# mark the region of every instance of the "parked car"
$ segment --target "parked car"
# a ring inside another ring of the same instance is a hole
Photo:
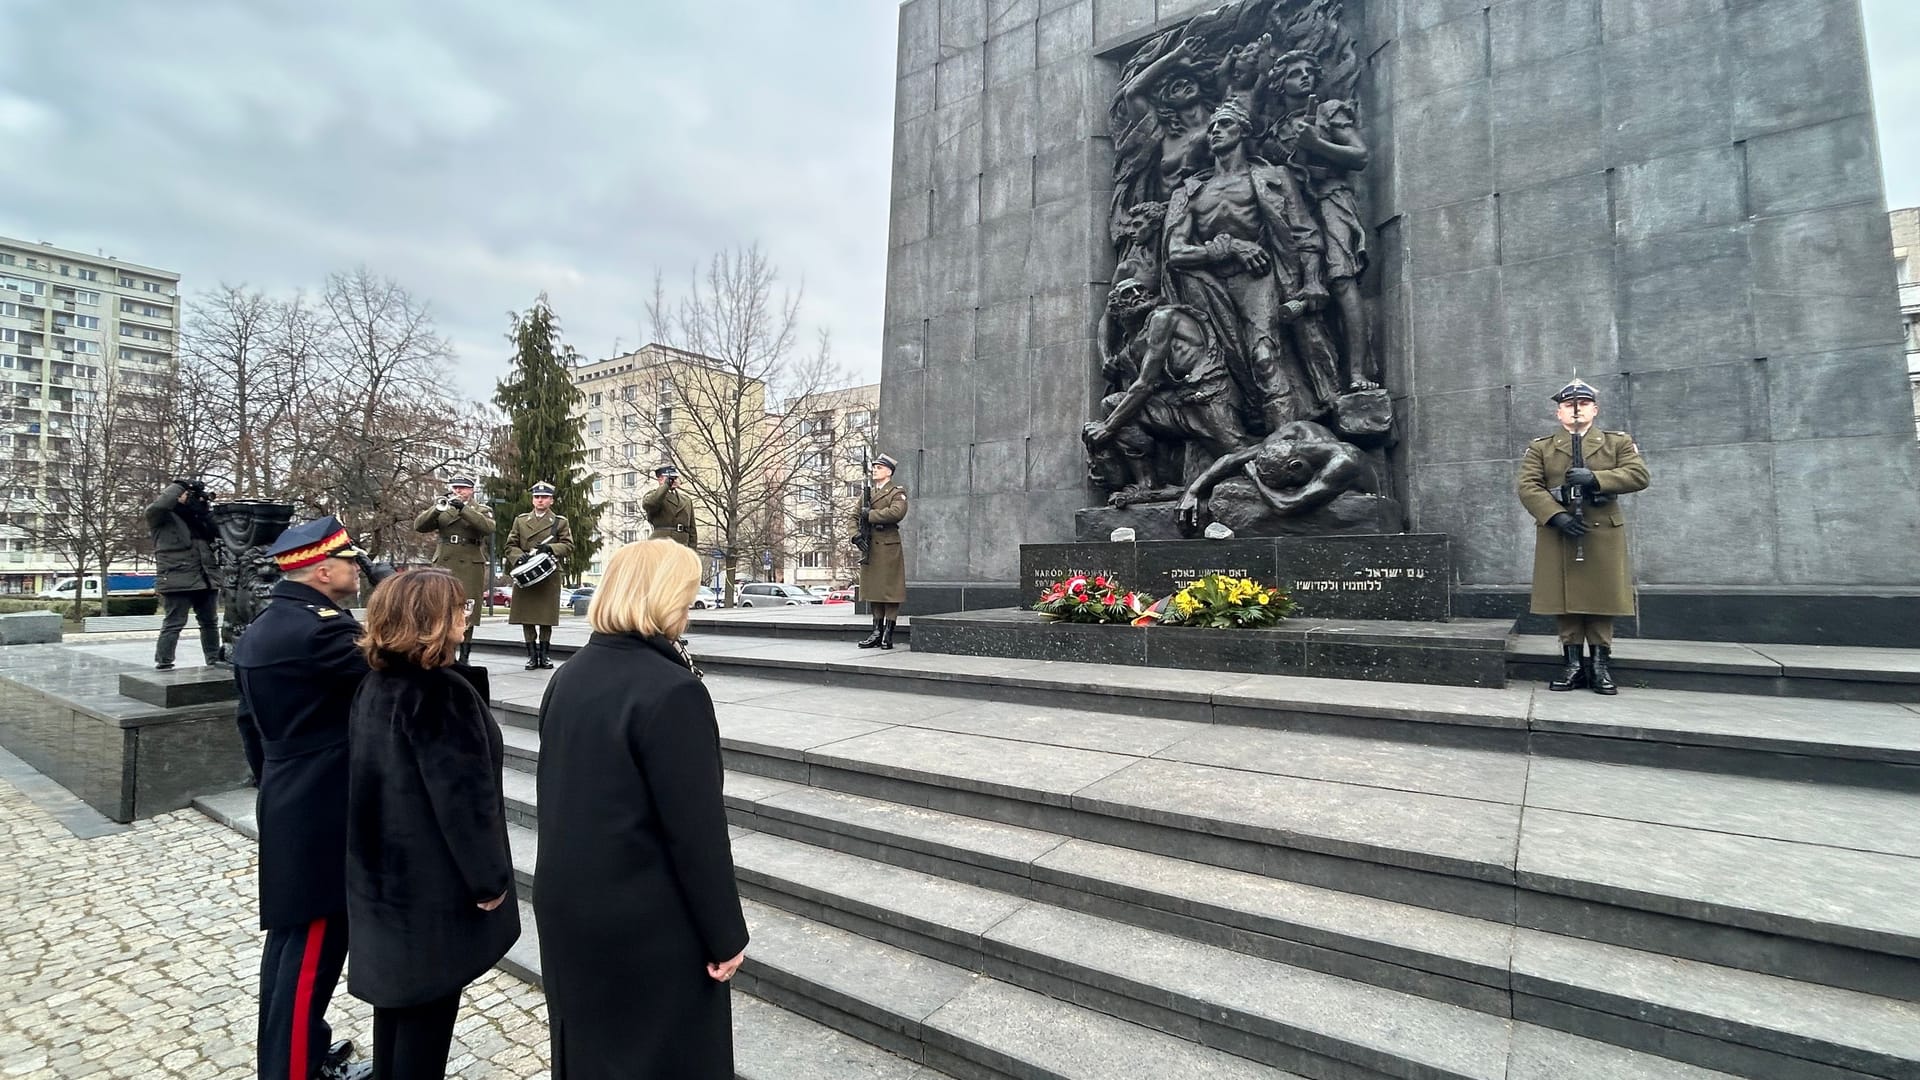
[[[736,606],[743,608],[760,606],[798,606],[823,603],[822,598],[814,595],[799,586],[776,583],[756,583],[741,586]]]
[[[692,609],[701,610],[714,609],[722,606],[721,598],[715,590],[706,586],[700,586],[697,590],[696,594],[690,605]]]
[[[487,601],[497,606],[510,604],[512,593],[511,587],[505,586],[493,586]]]
[[[563,607],[571,607],[575,598],[582,596],[591,596],[596,588],[590,584],[571,588],[563,587],[560,596],[560,602]]]
[[[831,604],[856,602],[857,597],[857,590],[851,587],[834,587],[826,590],[824,602]]]
[[[37,595],[41,599],[73,600],[77,589],[82,592],[81,599],[99,599],[101,595],[101,579],[96,575],[85,577],[83,587],[79,578],[63,577]],[[154,593],[156,579],[153,573],[130,574],[110,574],[107,579],[107,594],[114,597],[150,595]]]

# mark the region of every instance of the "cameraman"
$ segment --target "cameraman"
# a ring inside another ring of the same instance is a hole
[[[212,546],[217,536],[205,483],[199,480],[174,480],[145,511],[151,533],[156,567],[156,587],[165,609],[155,655],[156,670],[172,670],[177,642],[191,608],[198,625],[205,662],[210,665],[222,661],[216,603],[217,566]]]

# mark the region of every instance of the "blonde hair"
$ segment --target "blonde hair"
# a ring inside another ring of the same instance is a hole
[[[466,624],[464,590],[457,578],[446,569],[424,568],[400,573],[376,586],[368,602],[367,621],[357,644],[374,670],[383,670],[397,662],[424,668],[436,668],[452,663],[464,636]]]
[[[601,583],[588,609],[588,621],[595,632],[613,634],[634,633],[679,638],[687,625],[689,607],[699,586],[700,558],[693,550],[673,540],[647,540],[624,545],[611,556]]]

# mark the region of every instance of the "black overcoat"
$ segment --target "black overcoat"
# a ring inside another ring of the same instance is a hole
[[[709,978],[704,965],[729,959],[746,948],[747,934],[735,880],[722,795],[723,766],[710,694],[665,640],[597,633],[553,677],[542,705],[536,912],[552,1040],[554,1080],[732,1080],[733,1072],[728,987]]]
[[[398,1008],[427,1003],[453,994],[491,968],[520,935],[502,786],[503,747],[500,732],[480,692],[451,667],[428,669],[400,663],[371,673],[362,683],[352,706],[346,874],[350,941],[349,990],[376,1007]],[[476,905],[506,893],[508,899],[489,913]]]
[[[310,586],[283,579],[273,585],[270,602],[240,637],[233,659],[239,694],[236,719],[258,787],[256,810],[259,833],[259,886],[262,929],[295,928],[345,911],[345,841],[348,776],[348,716],[355,693],[369,668],[355,644],[361,628],[350,613]]]

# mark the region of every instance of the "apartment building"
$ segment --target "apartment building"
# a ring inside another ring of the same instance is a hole
[[[72,445],[78,407],[84,409],[100,377],[110,372],[135,382],[160,385],[174,369],[181,320],[178,273],[110,258],[0,236],[0,458],[8,478],[0,524],[0,594],[34,592],[69,572],[60,553],[41,550],[15,519],[22,504],[72,513],[48,487],[47,464],[59,462]]]
[[[1893,241],[1893,249],[1910,387],[1913,401],[1916,429],[1920,432],[1920,206],[1895,210],[1890,213]]]
[[[637,350],[575,367],[574,382],[580,390],[586,467],[597,475],[592,492],[601,510],[598,526],[599,552],[585,577],[597,581],[607,557],[620,545],[648,538],[652,532],[640,503],[653,485],[653,469],[670,462],[680,469],[687,485],[713,482],[714,461],[700,439],[684,437],[690,424],[712,423],[685,415],[701,402],[687,401],[678,388],[679,381],[696,376],[705,386],[717,376],[713,362],[697,354],[654,343]],[[710,553],[718,540],[713,523],[704,509],[697,512],[696,526],[707,579],[714,573]],[[756,411],[764,399],[764,387],[755,382],[743,389]]]
[[[867,479],[865,464],[875,452],[880,384],[874,383],[813,394],[797,403],[800,437],[796,452],[799,456],[784,515],[787,530],[784,554],[789,583],[812,587],[835,587],[857,582],[859,574],[858,553],[849,543]]]

